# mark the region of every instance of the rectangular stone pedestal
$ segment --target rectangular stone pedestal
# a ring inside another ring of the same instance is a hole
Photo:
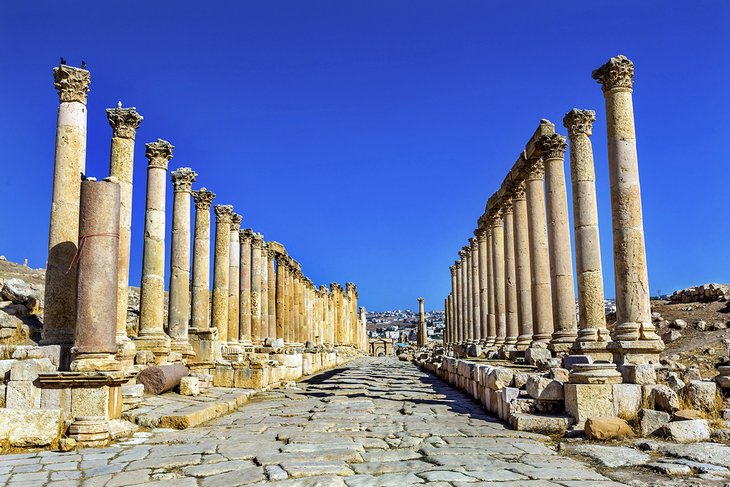
[[[590,417],[603,417],[614,416],[615,412],[613,390],[613,384],[579,384],[565,383],[563,386],[564,391],[565,411],[571,416],[581,425]]]

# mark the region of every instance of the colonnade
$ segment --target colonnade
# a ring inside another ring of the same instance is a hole
[[[568,138],[556,133],[553,123],[543,119],[498,190],[488,199],[485,211],[478,219],[474,237],[458,252],[459,257],[451,268],[451,291],[445,301],[447,315],[446,344],[478,344],[488,348],[510,350],[547,347],[555,354],[590,354],[595,359],[611,359],[618,364],[656,362],[663,347],[651,321],[632,99],[634,64],[624,56],[616,56],[592,73],[602,87],[605,100],[611,203],[617,324],[610,333],[606,324],[593,153],[590,138],[595,117],[594,111],[573,109],[562,119]],[[575,269],[573,263],[566,180],[564,166],[567,141],[570,145],[570,178],[572,186],[573,234],[575,245]],[[577,282],[577,301],[574,290],[574,277]]]
[[[111,269],[115,283],[112,322],[101,325],[93,320],[77,320],[76,262],[83,253],[83,240],[100,235],[79,235],[81,181],[85,177],[87,102],[91,74],[86,70],[63,64],[54,69],[55,86],[60,95],[56,144],[43,334],[43,343],[61,345],[68,363],[79,347],[72,349],[75,336],[89,336],[90,330],[77,330],[77,326],[92,322],[95,334],[110,334],[116,344],[116,359],[122,369],[149,362],[213,362],[232,347],[240,351],[274,348],[350,347],[367,350],[364,308],[358,308],[358,292],[354,283],[316,287],[282,245],[269,240],[250,229],[239,229],[243,218],[229,205],[214,205],[215,227],[211,243],[211,208],[216,195],[204,188],[192,189],[198,173],[188,167],[180,167],[167,174],[175,146],[162,139],[146,144],[147,168],[139,327],[132,337],[127,333],[127,312],[135,134],[144,118],[133,108],[115,107],[106,111],[113,132],[108,183],[119,186],[119,191],[104,191],[119,202],[110,205],[119,216],[113,220],[116,231],[104,233],[120,243],[114,246],[116,265]],[[165,287],[166,196],[168,176],[173,186],[173,197],[167,305]],[[191,225],[191,199],[195,207],[195,218]],[[85,356],[93,355],[93,350],[84,349]],[[210,281],[211,259],[213,275],[212,290]]]

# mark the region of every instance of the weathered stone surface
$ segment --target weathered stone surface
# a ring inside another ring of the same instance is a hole
[[[715,382],[708,381],[692,380],[687,385],[683,391],[686,402],[692,408],[703,411],[714,411],[718,407],[717,388]]]
[[[613,384],[574,384],[568,383],[563,385],[564,391],[565,411],[577,420],[579,424],[591,417],[604,417],[613,416],[615,409],[613,397]]]
[[[650,401],[654,405],[656,409],[671,413],[679,409],[679,399],[677,395],[670,387],[663,385],[652,386],[651,392],[649,397]]]
[[[10,446],[19,447],[41,447],[51,445],[59,439],[65,426],[63,412],[59,409],[0,409],[0,439],[7,441]]]
[[[672,415],[672,421],[682,421],[698,419],[703,419],[702,412],[694,409],[680,409],[682,410],[675,411]]]
[[[569,418],[561,416],[553,416],[526,414],[515,414],[510,417],[510,425],[515,429],[519,431],[525,431],[544,434],[563,434],[567,429],[571,422]]]
[[[556,380],[551,379],[538,376],[530,376],[527,383],[527,391],[530,396],[535,399],[553,401],[563,400],[564,396],[562,383]]]
[[[505,387],[509,387],[512,383],[514,373],[509,369],[501,367],[494,367],[489,373],[487,377],[487,387],[493,390],[499,390]]]
[[[10,381],[33,381],[37,378],[39,373],[55,371],[57,369],[48,358],[36,358],[34,359],[14,361],[10,369]]]
[[[639,412],[639,421],[640,431],[642,436],[650,436],[656,433],[666,424],[670,421],[670,416],[667,412],[654,410],[645,408],[642,408]]]
[[[633,431],[626,421],[620,418],[614,417],[598,417],[587,419],[584,428],[585,434],[589,439],[604,440],[609,439],[630,437],[634,435]]]
[[[199,379],[198,377],[187,376],[180,379],[180,394],[188,396],[197,396],[200,394]]]
[[[587,444],[576,444],[565,447],[568,452],[577,454],[587,456],[597,461],[603,466],[612,468],[636,466],[645,464],[651,460],[651,456],[633,448],[621,446],[610,446]]]
[[[682,442],[695,442],[708,440],[710,437],[710,430],[707,421],[702,419],[694,419],[696,420],[679,421],[671,422],[665,425],[662,429],[662,434],[673,441]]]

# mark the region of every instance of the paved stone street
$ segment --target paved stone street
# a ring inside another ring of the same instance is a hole
[[[423,483],[430,485],[492,485],[567,486],[616,485],[588,465],[556,453],[545,436],[512,431],[484,413],[480,406],[459,392],[408,363],[389,358],[360,358],[342,368],[312,377],[298,388],[261,394],[238,411],[200,427],[179,431],[160,429],[137,434],[134,438],[104,449],[85,449],[68,453],[46,452],[0,456],[0,481],[7,485],[100,486],[152,485],[181,487],[196,486],[230,486],[251,484],[321,486],[394,486]]]

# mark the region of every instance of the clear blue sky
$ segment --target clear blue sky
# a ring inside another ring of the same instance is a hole
[[[111,132],[104,110],[122,100],[125,106],[136,106],[145,119],[137,134],[133,211],[132,284],[140,282],[146,166],[144,143],[163,137],[176,145],[171,167],[190,166],[200,174],[196,187],[205,186],[218,194],[217,203],[233,204],[248,226],[285,245],[315,283],[356,281],[361,304],[371,309],[417,307],[416,297],[425,296],[428,309],[441,308],[450,286],[448,270],[484,207],[542,117],[553,121],[563,135],[562,115],[572,107],[596,109],[594,142],[606,294],[614,296],[603,96],[590,71],[621,52],[637,64],[634,96],[651,290],[668,291],[707,281],[730,282],[729,236],[730,176],[727,153],[730,98],[730,3],[723,1],[498,2],[441,0],[213,2],[5,2],[0,8],[0,50],[3,66],[0,123],[0,255],[38,267],[45,265],[58,99],[51,80],[60,55],[76,66],[84,58],[91,72],[87,158],[88,176],[107,176]]]

